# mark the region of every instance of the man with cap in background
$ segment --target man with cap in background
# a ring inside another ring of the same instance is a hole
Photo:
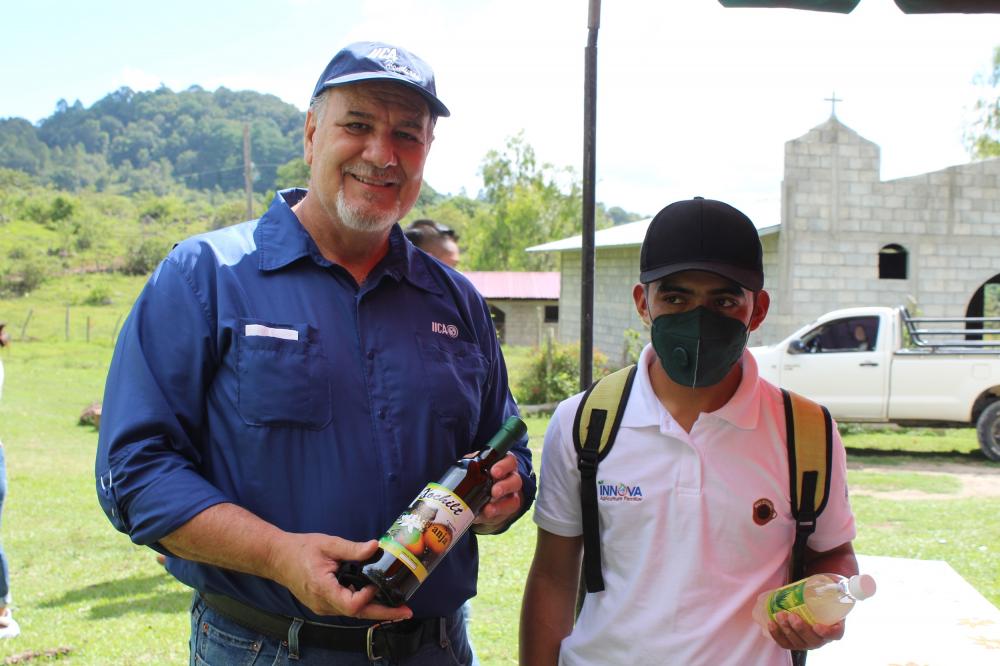
[[[534,558],[527,581],[521,617],[520,648],[522,665],[676,664],[686,666],[777,666],[790,664],[790,650],[812,649],[843,636],[844,624],[810,627],[799,618],[780,615],[766,636],[750,617],[759,593],[783,585],[795,530],[789,504],[789,478],[782,399],[779,389],[759,378],[753,357],[745,349],[749,333],[763,324],[770,298],[763,288],[762,248],[756,228],[744,214],[725,203],[699,198],[669,204],[652,220],[641,248],[640,279],[632,294],[638,314],[651,329],[651,342],[642,351],[614,445],[598,465],[598,485],[628,488],[629,501],[598,501],[604,591],[587,593],[578,620],[574,623],[583,539],[580,472],[572,432],[582,393],[560,403],[546,432],[534,519],[539,528]],[[852,575],[858,571],[852,545],[856,527],[846,498],[846,454],[835,430],[829,501],[808,543],[806,571]],[[754,520],[758,501],[776,508],[762,519]]]
[[[424,61],[396,45],[369,42],[351,44],[333,56],[314,89],[304,128],[304,155],[311,168],[309,190],[282,190],[262,218],[184,240],[161,262],[133,308],[119,338],[107,381],[96,466],[98,498],[110,521],[133,540],[167,555],[167,570],[195,590],[191,613],[191,663],[369,664],[369,660],[411,665],[472,662],[460,608],[476,591],[478,560],[474,534],[461,539],[406,605],[394,609],[374,602],[374,587],[343,587],[335,577],[346,562],[363,561],[377,551],[377,540],[428,481],[434,481],[455,460],[480,449],[516,410],[488,307],[469,282],[406,243],[398,223],[416,201],[437,117],[450,115],[438,97],[432,71]],[[534,481],[526,439],[493,468],[492,498],[471,528],[478,535],[501,532],[526,510],[534,497]]]

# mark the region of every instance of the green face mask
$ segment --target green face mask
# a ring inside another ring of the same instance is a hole
[[[690,387],[703,387],[715,385],[721,381],[740,358],[745,348],[749,332],[742,322],[699,306],[692,310],[681,313],[660,315],[653,321],[651,333],[652,345],[667,375],[676,383]]]

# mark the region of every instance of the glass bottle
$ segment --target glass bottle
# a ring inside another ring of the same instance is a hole
[[[493,482],[490,470],[526,432],[526,424],[519,418],[511,415],[483,450],[474,456],[458,459],[437,482],[429,483],[379,539],[380,550],[361,566],[359,578],[356,568],[344,567],[344,574],[338,576],[342,584],[352,584],[359,587],[365,584],[374,584],[378,590],[376,601],[394,607],[406,602],[441,560],[470,527],[474,519],[490,499]]]

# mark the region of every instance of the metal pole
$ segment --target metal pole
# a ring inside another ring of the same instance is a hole
[[[587,389],[592,382],[594,287],[595,251],[594,245],[595,223],[596,132],[597,37],[600,24],[600,0],[590,0],[588,22],[588,39],[585,51],[584,133],[582,224],[581,289],[580,380],[581,391]]]
[[[254,218],[253,211],[252,172],[250,129],[249,122],[245,121],[243,125],[243,144],[244,174],[244,184],[246,200],[246,219],[250,220]]]

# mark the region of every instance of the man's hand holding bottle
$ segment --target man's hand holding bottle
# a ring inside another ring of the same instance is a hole
[[[521,492],[523,481],[517,470],[517,458],[509,453],[489,470],[493,480],[490,499],[473,522],[473,531],[479,534],[490,534],[503,528],[521,509],[523,498]]]

